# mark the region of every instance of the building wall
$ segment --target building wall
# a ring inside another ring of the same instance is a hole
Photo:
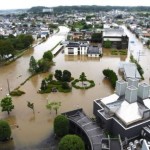
[[[123,140],[126,136],[129,139],[131,139],[135,137],[140,135],[141,133],[142,128],[150,124],[150,120],[147,120],[147,123],[146,121],[142,123],[143,122],[134,125],[134,126],[126,128],[122,126],[119,122],[112,117],[113,118],[107,118],[107,119],[100,113],[97,111],[99,110],[103,111],[103,108],[101,107],[94,101],[93,106],[93,113],[96,117],[98,121],[103,127],[105,129],[113,134],[113,135],[118,136],[119,133],[122,139],[123,137]]]
[[[87,51],[88,47],[78,47],[80,48],[76,47],[65,47],[64,51],[65,55],[87,55]],[[73,53],[69,53],[69,52],[72,48]]]
[[[65,47],[64,51],[65,55],[78,55],[78,47]],[[70,53],[70,52],[72,48],[72,53]]]
[[[106,41],[107,41],[107,39],[112,42],[112,48],[123,49],[128,49],[128,44],[129,38],[126,36],[122,36],[124,37],[103,37],[103,42]]]

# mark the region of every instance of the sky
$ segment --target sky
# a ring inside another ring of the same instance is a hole
[[[3,0],[3,1],[0,5],[0,10],[11,9],[32,8],[30,7],[37,6],[45,6],[49,7],[62,6],[62,5],[64,6],[81,5],[98,5],[103,6],[107,5],[116,6],[150,6],[150,0]]]

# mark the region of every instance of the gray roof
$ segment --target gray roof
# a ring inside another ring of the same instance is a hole
[[[97,46],[89,46],[88,51],[87,49],[87,54],[100,54],[100,48]]]
[[[80,45],[80,43],[78,42],[69,42],[69,44],[65,47],[79,47]]]
[[[101,150],[101,141],[103,137],[104,139],[105,135],[103,133],[102,129],[95,123],[97,122],[94,122],[87,116],[85,114],[82,110],[83,109],[80,109],[72,111],[65,113],[62,114],[67,115],[68,119],[73,122],[83,130],[87,136],[90,142],[91,146],[91,150]]]

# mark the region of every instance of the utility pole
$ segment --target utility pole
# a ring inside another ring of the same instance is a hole
[[[8,91],[10,95],[10,89],[9,80],[7,79]]]

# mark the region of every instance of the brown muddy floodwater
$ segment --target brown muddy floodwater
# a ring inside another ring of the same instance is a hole
[[[68,93],[60,93],[40,94],[36,93],[40,87],[41,82],[43,78],[50,74],[48,73],[37,75],[32,78],[25,83],[20,89],[27,93],[19,97],[13,97],[13,101],[15,108],[11,113],[9,117],[6,112],[0,112],[0,118],[8,120],[12,128],[12,135],[13,139],[12,142],[8,142],[7,144],[0,144],[0,147],[4,149],[19,149],[23,148],[30,149],[31,146],[39,143],[43,140],[46,139],[53,130],[53,121],[56,116],[54,111],[50,114],[49,110],[46,109],[47,100],[54,101],[61,101],[61,106],[58,112],[59,114],[63,112],[69,111],[74,109],[81,108],[85,111],[88,116],[93,117],[93,100],[99,98],[110,95],[113,91],[108,81],[104,77],[102,73],[103,69],[109,68],[114,70],[118,75],[119,79],[122,79],[118,71],[119,61],[128,61],[129,57],[129,53],[127,57],[123,56],[111,56],[108,50],[104,49],[104,56],[101,58],[89,58],[86,56],[66,56],[65,57],[63,53],[59,53],[54,59],[55,65],[51,68],[50,73],[54,73],[57,68],[62,70],[66,69],[69,70],[74,78],[79,78],[79,75],[84,71],[88,79],[94,80],[96,85],[92,88],[87,90],[72,89],[72,92]],[[33,50],[28,50],[26,54],[15,62],[7,66],[0,68],[0,85],[3,89],[0,94],[0,99],[4,97],[8,92],[6,81],[8,77],[10,83],[11,89],[14,89],[30,75],[28,71],[27,72],[30,56],[33,55],[39,59],[45,49],[47,50],[52,48],[54,46],[49,46],[44,49],[44,45],[41,44]],[[53,40],[54,42],[56,39],[55,45],[66,36],[66,34],[69,30],[63,26],[58,35],[54,35]],[[150,52],[146,49],[143,50],[147,55],[145,56],[141,56],[141,58],[145,57],[144,61],[139,60],[145,70],[144,64],[147,68],[149,66],[148,61],[147,54],[148,56]],[[27,107],[27,101],[33,102],[35,107],[35,114]],[[127,34],[136,40],[136,44],[138,43],[141,47],[141,44],[131,33],[127,31]],[[145,80],[148,81],[149,75],[146,70],[145,76],[146,74]],[[44,44],[53,42],[49,40]],[[131,48],[135,48],[139,46],[134,46]],[[22,77],[18,77],[21,73]],[[19,128],[16,127],[18,124]],[[129,51],[131,47],[130,45]]]

